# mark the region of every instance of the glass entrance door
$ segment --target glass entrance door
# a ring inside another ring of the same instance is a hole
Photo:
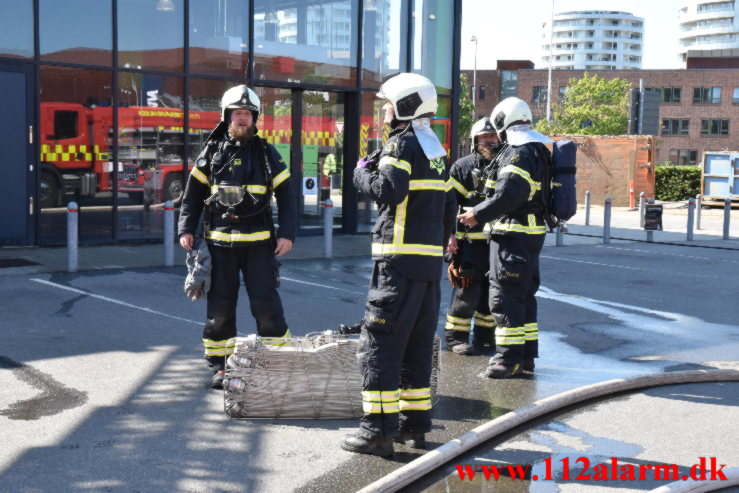
[[[302,160],[299,177],[295,177],[296,186],[299,190],[299,222],[301,233],[307,234],[323,232],[323,217],[329,198],[333,206],[333,220],[334,228],[341,228],[343,191],[342,186],[342,176],[344,165],[344,94],[324,91],[303,91],[301,99],[301,134],[300,141],[302,153]]]

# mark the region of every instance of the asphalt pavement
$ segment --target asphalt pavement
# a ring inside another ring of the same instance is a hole
[[[185,491],[332,492],[355,491],[420,456],[418,452],[398,445],[394,459],[360,456],[338,449],[338,440],[357,426],[353,420],[232,420],[224,415],[222,395],[207,388],[200,344],[204,303],[192,303],[181,294],[184,266],[165,267],[162,244],[80,247],[79,273],[66,272],[66,248],[0,248],[0,307],[5,315],[0,325],[0,491]],[[542,288],[539,293],[541,355],[534,375],[505,382],[479,378],[488,356],[465,357],[444,351],[431,445],[438,446],[491,419],[562,391],[615,378],[688,369],[739,368],[739,305],[733,301],[739,291],[739,216],[734,209],[730,240],[722,239],[721,209],[702,210],[702,230],[686,241],[684,207],[666,204],[663,231],[656,231],[650,244],[634,210],[614,209],[610,244],[602,242],[602,208],[592,207],[590,225],[585,225],[583,209],[570,222],[561,247],[555,246],[555,234],[548,234],[542,258]],[[587,458],[591,469],[614,458],[628,465],[675,464],[681,475],[704,456],[731,467],[739,466],[739,383],[670,386],[634,392],[569,409],[480,447],[407,489],[411,491],[605,491],[648,490],[666,482],[653,480],[611,481],[576,479]],[[282,296],[290,329],[296,336],[360,319],[371,268],[368,235],[334,237],[333,259],[323,259],[323,237],[299,237],[294,250],[281,259]],[[530,465],[524,480],[460,480],[456,464]],[[239,314],[241,336],[254,331],[244,296]],[[451,292],[443,282],[439,332]],[[546,464],[552,464],[552,481],[532,481],[533,474],[545,474]],[[564,479],[565,459],[570,462],[571,480]]]

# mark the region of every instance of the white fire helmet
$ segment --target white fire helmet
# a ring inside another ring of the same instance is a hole
[[[422,117],[429,117],[437,112],[437,94],[433,83],[427,78],[419,74],[411,73],[401,73],[391,77],[382,84],[376,97],[387,100],[393,105],[396,119],[402,121],[407,121]]]
[[[256,93],[245,85],[239,85],[228,90],[223,94],[221,102],[221,112],[223,121],[229,121],[229,110],[238,109],[246,109],[251,111],[253,115],[255,125],[259,115],[260,109],[260,101]]]
[[[470,133],[470,139],[472,140],[472,144],[475,145],[476,143],[476,137],[479,135],[496,133],[495,129],[491,123],[489,118],[485,117],[476,122],[472,127]]]
[[[527,103],[520,99],[513,97],[509,97],[500,102],[493,110],[490,118],[496,131],[499,135],[513,125],[528,124],[532,124],[532,113]]]

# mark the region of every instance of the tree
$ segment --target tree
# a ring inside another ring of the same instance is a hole
[[[466,74],[460,74],[460,100],[459,111],[458,134],[459,143],[463,144],[465,140],[469,137],[469,133],[474,122],[474,117],[475,109],[472,102],[470,94],[470,87],[467,80]]]
[[[554,134],[612,135],[622,135],[626,133],[628,128],[629,94],[631,84],[627,80],[619,78],[608,80],[597,75],[590,75],[586,72],[581,79],[574,78],[570,79],[564,98],[554,106],[551,121],[541,120],[533,127],[538,131],[547,135]]]

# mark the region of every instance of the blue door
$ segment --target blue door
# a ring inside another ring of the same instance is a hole
[[[35,194],[33,147],[32,109],[30,97],[31,68],[25,65],[8,63],[0,65],[0,124],[0,136],[0,172],[2,177],[0,183],[0,245],[28,245],[34,242],[33,228],[34,208],[33,202]]]

